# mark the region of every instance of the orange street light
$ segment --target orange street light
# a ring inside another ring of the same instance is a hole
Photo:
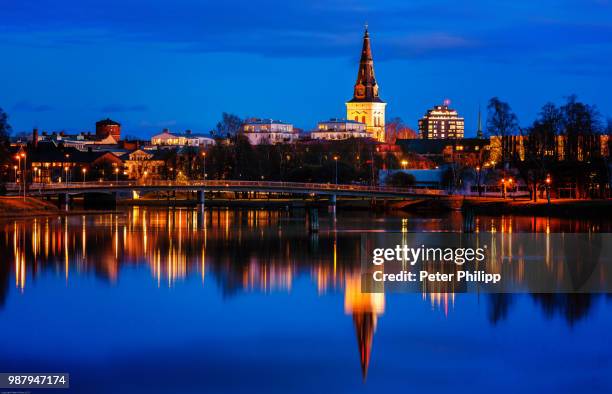
[[[335,162],[335,183],[337,186],[338,182],[338,158],[340,158],[336,155],[334,155],[333,158]]]
[[[205,181],[206,179],[206,152],[204,151],[202,152],[203,162],[203,177]]]

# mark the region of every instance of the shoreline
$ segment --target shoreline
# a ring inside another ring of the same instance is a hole
[[[103,210],[90,210],[82,208],[72,209],[67,211],[59,209],[55,204],[32,197],[26,197],[25,201],[20,197],[10,197],[2,196],[0,199],[0,220],[9,219],[44,217],[61,216],[88,215],[97,214],[124,213],[115,209]]]
[[[462,205],[464,210],[472,210],[478,214],[507,214],[530,215],[547,216],[582,215],[603,215],[612,212],[612,200],[590,200],[558,199],[552,200],[550,204],[544,199],[541,199],[536,202],[529,200],[490,199],[470,198],[465,198]]]
[[[476,214],[495,215],[504,214],[550,216],[557,217],[567,215],[604,215],[612,210],[612,200],[553,200],[549,205],[545,199],[540,201],[499,199],[453,196],[446,198],[431,200],[379,200],[374,202],[369,199],[350,199],[337,201],[337,208],[344,210],[370,210],[395,212],[430,212],[471,211]],[[0,219],[103,214],[124,212],[120,208],[133,206],[152,207],[191,208],[198,206],[197,200],[120,200],[115,207],[107,209],[87,209],[81,206],[66,211],[59,208],[53,203],[29,196],[24,200],[20,197],[4,197],[0,198]],[[312,200],[290,199],[275,200],[253,199],[211,199],[206,201],[205,207],[216,208],[283,209],[305,209],[312,206],[323,210],[330,206],[326,200]]]

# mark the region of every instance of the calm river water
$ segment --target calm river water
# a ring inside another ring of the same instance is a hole
[[[310,237],[302,217],[281,211],[211,209],[203,216],[198,210],[131,208],[122,213],[0,221],[0,372],[70,372],[72,393],[270,393],[385,392],[538,393],[612,392],[612,297],[600,295],[385,294],[378,297],[359,296],[359,250],[361,233],[376,231],[461,231],[462,214],[418,216],[405,213],[387,214],[339,212],[336,222],[323,215],[320,234]],[[476,218],[480,231],[515,232],[612,232],[612,222],[605,220],[577,220],[509,216]]]

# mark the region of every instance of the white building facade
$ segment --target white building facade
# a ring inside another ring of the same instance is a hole
[[[276,120],[268,119],[250,119],[246,121],[242,127],[242,133],[249,141],[250,145],[271,145],[285,143],[289,144],[294,143],[299,139],[299,133],[295,131],[293,125],[291,124]]]
[[[316,130],[312,131],[310,135],[312,139],[329,140],[343,140],[353,138],[373,138],[373,135],[367,131],[365,123],[353,120],[337,119],[329,119],[331,120],[319,122]]]
[[[163,129],[162,133],[156,135],[151,138],[151,144],[158,146],[210,146],[215,144],[215,139],[199,134],[194,134],[190,132],[180,133],[175,133],[171,132],[167,129]]]

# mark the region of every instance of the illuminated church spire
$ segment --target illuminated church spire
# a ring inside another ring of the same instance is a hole
[[[364,33],[358,73],[354,88],[353,98],[346,103],[347,111],[347,119],[361,122],[366,125],[366,129],[377,141],[385,142],[385,109],[386,103],[379,98],[379,88],[375,77],[372,52],[369,32],[366,24]]]
[[[378,95],[378,86],[375,78],[373,60],[368,29],[366,24],[363,40],[363,43],[358,73],[356,82],[354,86],[354,95],[352,101],[359,101],[382,102]]]

